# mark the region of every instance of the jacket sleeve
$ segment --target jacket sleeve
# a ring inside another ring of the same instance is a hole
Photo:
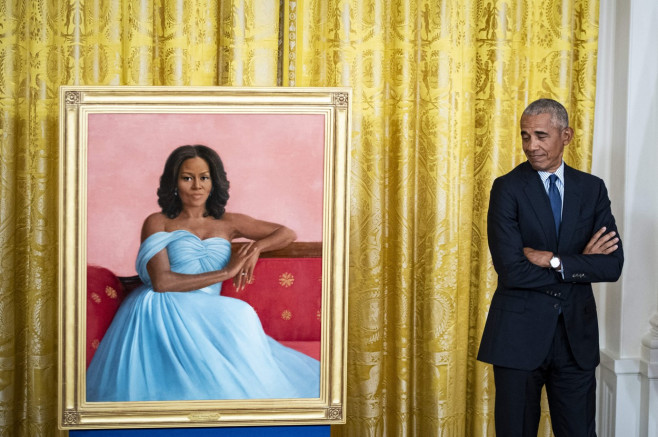
[[[499,178],[494,181],[491,191],[488,213],[488,241],[494,267],[497,273],[500,285],[508,289],[533,289],[539,291],[559,283],[560,279],[555,271],[534,265],[528,260],[523,251],[524,245],[519,220],[519,201],[516,193],[505,180]]]
[[[599,182],[595,212],[593,234],[605,225],[607,233],[614,230],[619,240],[617,249],[608,255],[600,254],[559,254],[564,268],[564,281],[584,283],[595,282],[613,282],[618,280],[621,274],[624,261],[623,249],[622,244],[611,209],[611,205],[605,185],[601,179]]]

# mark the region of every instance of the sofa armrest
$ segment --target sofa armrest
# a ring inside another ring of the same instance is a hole
[[[259,316],[265,332],[278,341],[319,341],[321,334],[322,268],[322,258],[264,258],[259,260],[254,270],[254,281],[243,290],[238,292],[231,281],[225,281],[222,285],[222,295],[243,300],[250,304]]]
[[[86,320],[87,324],[86,331],[86,364],[88,366],[100,342],[110,325],[113,318],[121,303],[127,294],[126,290],[117,276],[112,272],[106,268],[92,265],[87,265],[87,316]]]

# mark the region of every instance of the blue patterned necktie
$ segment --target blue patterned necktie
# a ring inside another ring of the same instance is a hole
[[[561,197],[555,181],[559,178],[554,174],[549,175],[549,185],[548,194],[552,210],[556,228],[556,234],[560,235],[559,232],[561,221]]]

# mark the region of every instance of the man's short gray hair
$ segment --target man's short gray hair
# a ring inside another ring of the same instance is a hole
[[[534,101],[527,106],[522,115],[522,117],[527,115],[531,116],[543,114],[550,114],[552,123],[557,127],[561,129],[569,127],[568,114],[564,106],[560,103],[552,99],[543,98]]]

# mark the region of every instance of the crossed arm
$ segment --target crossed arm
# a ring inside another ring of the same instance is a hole
[[[296,239],[296,232],[282,225],[256,219],[243,214],[231,213],[225,213],[222,219],[222,225],[223,232],[209,232],[217,236],[228,235],[226,239],[245,238],[249,241],[232,254],[228,263],[223,269],[196,274],[188,274],[178,273],[171,270],[167,249],[163,249],[149,260],[147,267],[154,291],[191,291],[217,283],[232,279],[237,290],[242,290],[253,278],[254,268],[261,253],[285,247]],[[146,219],[142,232],[142,240],[155,232],[165,230],[164,216],[157,212]],[[215,224],[220,220],[212,220],[210,224]]]
[[[607,227],[602,227],[593,235],[581,254],[602,254],[606,255],[611,253],[618,249],[618,245],[619,239],[616,235],[615,231],[605,233]],[[554,254],[549,251],[536,250],[525,246],[523,250],[525,255],[532,264],[546,268],[550,267],[550,260]]]

